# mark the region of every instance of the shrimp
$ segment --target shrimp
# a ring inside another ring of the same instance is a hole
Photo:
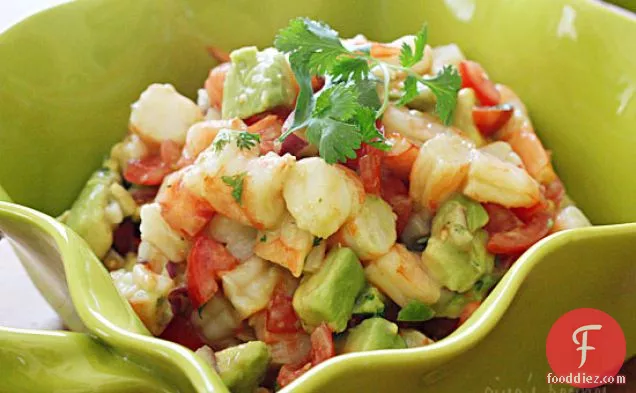
[[[497,134],[495,138],[509,143],[512,148],[519,156],[523,162],[526,169],[531,176],[542,184],[548,184],[556,179],[556,175],[550,161],[550,156],[537,136],[535,132],[524,105],[511,89],[503,85],[497,84],[497,89],[500,93],[502,97],[502,103],[507,103],[515,107],[513,116],[502,128]]]
[[[280,265],[290,271],[294,277],[299,277],[302,273],[304,267],[305,259],[311,250],[313,242],[313,237],[308,231],[298,228],[292,216],[287,213],[283,219],[280,226],[272,230],[259,232],[257,236],[258,240],[254,247],[254,253],[262,258]]]
[[[496,203],[508,208],[519,207],[531,207],[540,201],[542,197],[539,185],[526,171],[511,163],[502,160],[490,154],[477,151],[470,166],[463,191],[465,195],[480,202],[489,202]]]
[[[166,177],[163,182],[155,201],[161,206],[161,213],[163,218],[171,228],[177,231],[184,236],[189,237],[194,237],[210,220],[214,214],[212,207],[203,199],[195,195],[183,186],[182,181],[184,174],[189,168],[185,168]]]
[[[370,55],[375,58],[387,63],[395,65],[400,65],[400,60],[401,46],[405,43],[414,49],[415,45],[415,35],[407,35],[388,43],[382,43],[372,42],[371,44]],[[430,72],[433,62],[433,52],[430,46],[426,45],[424,51],[422,59],[409,68],[421,75]]]
[[[443,125],[433,115],[403,108],[398,108],[393,105],[389,105],[383,115],[382,122],[387,132],[392,132],[397,133],[407,138],[413,143],[419,145],[431,139],[436,135],[444,133],[455,132],[454,130]]]
[[[388,295],[394,302],[403,308],[410,300],[417,300],[427,304],[433,304],[438,301],[441,293],[441,285],[429,276],[417,255],[408,251],[402,244],[395,244],[388,253],[377,259],[370,262],[365,269],[367,280]]]
[[[460,189],[468,174],[475,151],[474,145],[469,141],[454,135],[439,135],[424,144],[421,148],[410,175],[410,188],[409,193],[411,198],[425,208],[430,210],[434,210],[449,196]]]
[[[407,139],[396,133],[392,133],[387,139],[392,149],[386,153],[383,159],[384,166],[399,178],[403,180],[408,180],[414,163],[418,155],[419,151],[418,147],[416,146]]]
[[[140,229],[142,242],[148,242],[151,244],[163,254],[171,261],[176,262],[180,262],[185,260],[190,246],[189,241],[166,222],[161,213],[161,206],[156,202],[144,205],[140,210],[141,222]]]
[[[182,167],[193,163],[200,153],[208,147],[216,137],[219,131],[224,128],[246,131],[247,127],[240,118],[230,120],[209,120],[197,123],[190,127],[187,133],[185,145],[178,166]]]
[[[267,115],[267,116],[247,128],[250,133],[255,133],[260,135],[260,148],[261,154],[265,154],[271,151],[280,152],[280,144],[276,143],[278,138],[281,134],[283,122],[275,115]]]
[[[279,224],[285,210],[285,203],[282,196],[282,188],[289,172],[295,162],[295,158],[290,155],[279,156],[272,152],[259,157],[259,145],[239,147],[237,141],[239,133],[235,131],[224,129],[217,136],[214,143],[200,155],[184,177],[184,184],[197,195],[207,200],[214,210],[243,224],[259,229],[269,229]]]
[[[221,109],[223,98],[223,89],[226,76],[231,66],[231,62],[226,62],[220,64],[213,68],[211,70],[208,77],[205,82],[204,86],[208,94],[209,102],[210,106],[217,109]]]

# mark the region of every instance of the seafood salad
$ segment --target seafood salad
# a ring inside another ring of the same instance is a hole
[[[300,17],[279,31],[272,47],[260,50],[250,45],[228,53],[214,49],[219,64],[211,70],[196,103],[168,84],[151,84],[132,106],[128,133],[89,180],[74,204],[60,219],[82,236],[108,269],[117,288],[152,334],[182,344],[206,359],[233,393],[269,392],[288,385],[316,365],[343,353],[424,346],[444,338],[466,321],[519,256],[539,240],[556,231],[591,225],[569,198],[551,164],[550,155],[536,135],[524,104],[510,87],[492,82],[479,63],[466,59],[458,45],[429,46],[426,28],[386,44],[359,35],[345,40],[324,23]]]

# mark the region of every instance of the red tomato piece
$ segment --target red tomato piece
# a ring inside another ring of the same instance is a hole
[[[310,336],[312,347],[312,363],[314,366],[327,360],[335,356],[335,349],[332,332],[325,322],[323,323],[315,329]]]
[[[325,81],[324,77],[320,76],[313,76],[311,82],[312,88],[314,92],[316,92],[320,90],[324,87],[325,83]]]
[[[393,211],[397,215],[396,228],[398,236],[402,233],[410,217],[413,206],[412,200],[408,197],[408,189],[404,183],[398,178],[389,176],[384,176],[382,180],[382,198],[391,206]]]
[[[477,98],[483,106],[492,106],[497,105],[500,101],[500,94],[495,85],[488,77],[485,71],[479,63],[472,61],[465,60],[459,63],[459,70],[462,80],[462,88],[472,88],[475,92]]]
[[[219,289],[216,279],[218,278],[219,273],[232,270],[238,263],[235,257],[231,255],[227,249],[220,243],[203,235],[199,235],[196,239],[187,259],[187,266],[186,271],[188,295],[195,308],[198,308],[206,303]]]
[[[201,339],[188,318],[180,315],[176,315],[159,337],[166,340],[182,345],[194,351],[204,345],[204,343]]]
[[[550,208],[550,203],[544,198],[543,198],[533,206],[526,208],[512,208],[511,211],[520,219],[524,222],[528,222],[537,214],[543,212],[547,212]]]
[[[520,226],[522,224],[518,217],[510,210],[500,205],[492,203],[484,203],[483,205],[489,216],[489,220],[485,228],[490,234],[509,231]]]
[[[360,157],[358,161],[359,173],[366,193],[381,195],[381,177],[382,161],[384,153],[378,149],[367,145],[365,149],[365,154]]]
[[[285,387],[311,369],[312,365],[311,363],[306,363],[300,367],[292,365],[286,364],[281,367],[280,371],[276,380],[277,384],[281,387]]]
[[[546,212],[542,212],[533,216],[529,222],[511,230],[492,234],[487,244],[488,251],[494,254],[517,254],[526,250],[535,243],[547,235],[550,229],[550,222],[553,216]]]
[[[269,332],[276,333],[295,333],[302,330],[300,321],[292,305],[292,297],[285,294],[283,289],[279,286],[274,293],[266,311],[266,328]]]
[[[474,122],[481,134],[487,137],[490,136],[500,129],[511,118],[514,111],[513,107],[507,103],[502,105],[481,107],[474,107],[472,113]]]
[[[123,175],[127,181],[134,184],[152,186],[160,185],[164,178],[166,176],[171,172],[171,168],[163,162],[161,156],[151,156],[140,159],[129,161]]]
[[[562,200],[565,195],[565,190],[563,184],[558,177],[555,180],[548,184],[546,186],[544,193],[545,197],[554,202],[555,205],[558,206],[560,205]]]
[[[130,193],[134,201],[139,205],[150,203],[154,200],[158,192],[159,188],[157,187],[143,187],[141,188],[133,188],[129,190]]]
[[[283,121],[289,116],[293,109],[286,107],[280,106],[251,116],[247,118],[243,119],[244,123],[248,126],[250,126],[265,118],[269,115],[273,115],[277,117]]]

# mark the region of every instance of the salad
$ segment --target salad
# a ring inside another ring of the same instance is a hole
[[[591,225],[583,213],[571,202],[551,164],[550,155],[535,134],[525,105],[508,86],[493,83],[479,64],[466,58],[455,44],[431,48],[427,43],[427,28],[389,43],[374,42],[361,35],[343,40],[328,25],[300,17],[279,32],[272,48],[243,47],[227,54],[215,48],[213,52],[221,63],[211,70],[196,104],[167,84],[152,84],[132,106],[128,135],[118,143],[61,220],[82,236],[108,269],[117,288],[152,334],[188,346],[209,362],[233,393],[270,391],[284,387],[316,365],[336,355],[352,352],[425,346],[448,335],[467,320],[521,253],[554,231]]]

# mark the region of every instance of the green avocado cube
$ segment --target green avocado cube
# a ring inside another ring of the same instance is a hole
[[[351,316],[356,298],[364,287],[366,282],[363,269],[355,253],[350,248],[336,248],[330,252],[318,272],[302,282],[296,291],[293,298],[293,306],[306,329],[310,330],[325,322],[335,334],[344,331]]]
[[[477,106],[477,99],[474,90],[470,88],[463,88],[458,93],[457,98],[457,102],[453,119],[452,125],[463,131],[470,139],[474,141],[477,147],[483,146],[486,142],[484,138],[477,128],[474,122],[472,113],[475,106]]]
[[[385,296],[375,287],[369,284],[360,294],[357,298],[352,313],[358,315],[380,315],[384,312],[385,306]]]
[[[217,368],[222,380],[232,393],[253,393],[263,380],[270,362],[270,356],[268,348],[266,344],[260,341],[252,341],[236,346],[230,347],[215,354]]]
[[[268,48],[259,52],[255,46],[239,48],[230,54],[231,64],[224,83],[222,110],[223,119],[239,118],[243,119],[253,115],[278,106],[292,106],[296,95],[293,79],[293,74],[285,55],[273,48]]]
[[[390,321],[379,317],[364,320],[360,325],[352,329],[348,332],[342,348],[342,353],[358,352],[385,349],[399,349],[406,348],[405,340],[398,334],[398,326]]]
[[[109,202],[110,194],[110,186],[118,181],[118,175],[110,168],[104,167],[94,172],[85,185],[80,194],[73,204],[66,217],[64,222],[87,242],[93,251],[99,258],[103,258],[111,247],[113,240],[113,224],[106,218],[106,208]]]

